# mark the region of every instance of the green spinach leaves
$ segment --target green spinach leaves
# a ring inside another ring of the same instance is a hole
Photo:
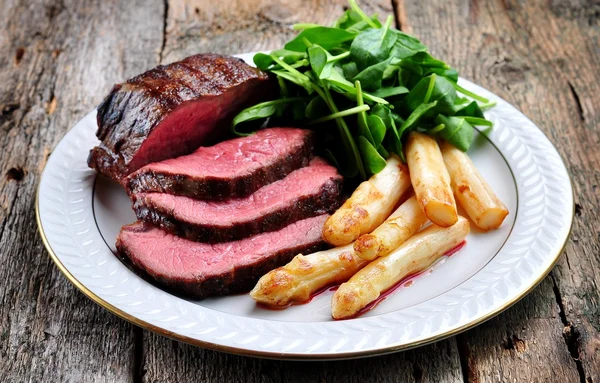
[[[233,119],[232,129],[235,134],[242,135],[266,120],[275,123],[303,126],[323,133],[323,151],[340,169],[344,175],[364,179],[382,169],[390,152],[403,157],[402,143],[408,132],[415,130],[428,133],[448,141],[465,152],[471,144],[474,126],[493,126],[485,117],[482,110],[494,104],[458,85],[458,72],[442,61],[433,57],[418,39],[391,27],[391,15],[382,25],[376,15],[369,17],[358,6],[355,0],[349,0],[350,8],[330,27],[311,24],[299,24],[294,27],[301,32],[281,49],[268,54],[260,53],[254,56],[256,67],[273,74],[277,77],[281,92],[279,99],[258,104],[244,110]]]

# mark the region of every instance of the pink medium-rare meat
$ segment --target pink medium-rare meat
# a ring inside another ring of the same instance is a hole
[[[138,219],[152,223],[171,233],[191,240],[210,243],[223,242],[244,238],[263,232],[278,230],[298,220],[335,211],[342,204],[342,177],[335,168],[320,158],[314,158],[308,166],[294,171],[284,178],[263,187],[248,197],[218,201],[201,200],[163,193],[141,193],[133,195],[133,207]]]
[[[284,177],[294,170],[306,165],[312,155],[314,143],[313,132],[304,129],[290,128],[271,128],[258,131],[252,135],[221,142],[213,146],[199,148],[192,154],[147,165],[130,175],[124,183],[129,193],[156,192],[187,196],[200,199],[224,199],[248,196],[260,188]]]
[[[274,87],[266,74],[246,64],[237,58],[211,54],[198,54],[168,65],[156,67],[121,84],[116,85],[98,107],[97,119],[98,127],[97,136],[102,142],[91,151],[88,160],[89,166],[117,181],[146,164],[190,153],[201,145],[209,143],[228,131],[229,120],[243,108],[271,97]]]
[[[132,264],[133,269],[175,293],[194,298],[199,298],[247,291],[252,288],[260,276],[273,269],[287,263],[298,253],[309,253],[324,248],[321,232],[328,215],[321,215],[296,222],[278,231],[260,234],[243,240],[217,244],[210,244],[195,242],[175,236],[151,225],[139,222],[122,228],[117,240],[117,247],[124,260]]]

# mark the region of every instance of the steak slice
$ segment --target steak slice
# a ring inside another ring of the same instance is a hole
[[[313,150],[313,133],[309,130],[293,128],[271,128],[262,130],[250,136],[224,141],[211,147],[202,147],[189,155],[147,165],[131,175],[125,182],[126,188],[130,194],[144,192],[157,192],[181,195],[202,199],[224,199],[248,196],[263,186],[283,178],[292,171],[308,164]]]
[[[123,227],[118,237],[116,246],[124,260],[131,263],[134,269],[145,277],[157,282],[170,291],[190,297],[197,298],[249,291],[263,274],[290,261],[296,254],[312,252],[322,249],[325,245],[321,237],[322,226],[329,215],[321,215],[296,222],[278,231],[260,234],[243,240],[212,245],[190,241],[173,235],[148,224],[139,222]]]
[[[246,64],[237,58],[211,54],[198,54],[168,65],[156,67],[121,84],[117,84],[97,108],[98,138],[102,142],[89,153],[88,164],[99,172],[119,181],[128,174],[149,163],[190,153],[201,145],[212,141],[227,132],[229,122],[242,108],[268,98],[274,93],[274,87],[266,74]]]
[[[213,243],[230,241],[248,237],[259,233],[278,230],[296,221],[326,213],[331,213],[340,206],[342,197],[342,176],[322,158],[314,158],[308,166],[294,171],[283,179],[267,185],[247,197],[222,201],[208,201],[162,193],[145,193],[135,194],[133,207],[138,219],[152,223],[175,235],[196,241]]]

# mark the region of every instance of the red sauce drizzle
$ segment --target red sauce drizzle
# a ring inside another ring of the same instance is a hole
[[[286,309],[292,306],[303,305],[309,303],[317,296],[327,291],[335,291],[339,288],[339,284],[332,285],[327,285],[316,291],[311,294],[309,298],[305,301],[297,302],[291,302],[284,306],[279,306],[269,305],[261,302],[257,302],[257,306],[263,309],[272,310],[278,311]]]
[[[409,275],[399,281],[388,289],[381,293],[379,297],[370,303],[360,310],[354,315],[350,317],[342,319],[335,319],[340,320],[354,319],[373,309],[379,305],[382,301],[386,300],[388,296],[396,290],[401,287],[409,287],[413,284],[415,279],[423,274],[426,270]],[[464,240],[456,246],[445,253],[442,257],[449,257],[453,255],[466,245],[466,240]]]

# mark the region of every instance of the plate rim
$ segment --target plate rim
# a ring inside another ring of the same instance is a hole
[[[557,263],[567,244],[573,228],[575,211],[575,195],[571,176],[564,160],[546,133],[542,130],[519,110],[513,106],[513,108],[530,121],[535,127],[549,142],[565,171],[571,191],[572,202],[568,214],[568,228],[565,232],[564,237],[558,239],[554,252],[550,252],[547,259],[552,259],[547,267],[538,273],[537,277],[527,286],[523,288],[512,298],[506,301],[501,305],[461,325],[438,334],[433,333],[420,339],[368,350],[320,353],[306,353],[267,351],[231,346],[194,338],[174,332],[148,322],[124,311],[105,300],[92,291],[72,274],[62,262],[51,246],[43,226],[40,211],[40,191],[43,179],[48,163],[44,167],[37,187],[35,201],[35,209],[36,221],[42,241],[51,258],[63,275],[88,298],[113,314],[135,325],[166,337],[197,346],[217,351],[246,356],[282,360],[330,360],[359,358],[386,354],[418,347],[427,344],[442,340],[470,329],[496,316],[510,307],[527,295],[547,276]],[[78,124],[74,124],[65,134],[61,140]],[[494,93],[497,98],[512,106],[512,105]],[[247,52],[244,56],[254,54]]]

